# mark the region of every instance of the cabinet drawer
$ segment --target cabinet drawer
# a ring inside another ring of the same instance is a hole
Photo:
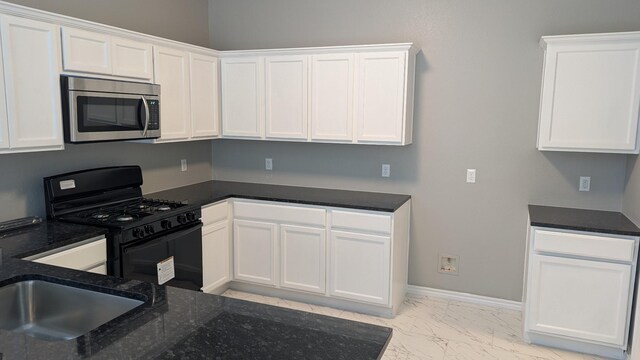
[[[317,226],[325,226],[326,210],[319,208],[314,208],[273,204],[266,204],[243,202],[234,202],[234,218],[247,218],[294,224],[299,224]]]
[[[202,207],[202,221],[204,226],[211,224],[227,219],[228,215],[228,201],[222,202]]]
[[[534,251],[538,252],[553,253],[618,261],[625,261],[629,262],[633,260],[634,248],[635,242],[631,239],[620,238],[597,235],[551,231],[539,229],[534,229]]]
[[[101,239],[63,251],[51,254],[43,257],[32,259],[34,262],[80,270],[85,270],[92,269],[106,262],[106,239]]]
[[[331,213],[331,223],[332,229],[340,229],[355,230],[386,234],[391,234],[391,215],[359,212],[353,211],[345,211],[333,210]]]

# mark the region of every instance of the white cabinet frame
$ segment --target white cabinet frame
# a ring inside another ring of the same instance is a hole
[[[59,26],[48,23],[3,14],[0,18],[0,32],[1,38],[8,124],[9,146],[12,151],[30,151],[59,150],[63,149],[63,136],[59,77],[61,69]],[[1,136],[4,143],[5,136]]]
[[[265,118],[266,124],[265,135],[266,139],[291,139],[306,140],[308,136],[308,56],[289,55],[287,56],[273,56],[265,57]]]
[[[324,294],[326,287],[325,271],[326,257],[326,230],[323,228],[306,227],[283,224],[280,227],[280,287],[286,288]]]
[[[540,42],[545,51],[540,107],[537,148],[543,151],[559,151],[639,154],[640,148],[638,143],[640,100],[640,31],[627,33],[587,34],[543,37]]]

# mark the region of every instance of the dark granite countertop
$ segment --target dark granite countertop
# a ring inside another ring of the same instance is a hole
[[[3,235],[0,241],[3,255],[0,259],[0,287],[21,280],[42,280],[144,300],[141,306],[75,339],[63,341],[46,341],[16,332],[0,329],[0,359],[146,359],[150,358],[163,359],[379,359],[391,338],[392,330],[388,328],[213,295],[182,289],[51,266],[17,259],[19,258],[103,234],[104,229],[71,224],[51,222]]]
[[[0,233],[0,247],[2,250],[3,257],[11,257],[21,258],[55,249],[81,241],[106,234],[108,229],[97,227],[51,221],[45,221],[37,225],[34,225],[8,232]]]
[[[262,200],[348,208],[387,212],[394,212],[412,197],[409,195],[343,190],[289,186],[212,180],[169,190],[147,194],[146,197],[165,199],[201,205],[209,204],[232,197],[238,198]]]
[[[623,235],[640,236],[640,229],[623,214],[619,212],[556,207],[535,205],[528,205],[529,211],[530,222],[532,226],[548,227],[553,228],[593,232]]]

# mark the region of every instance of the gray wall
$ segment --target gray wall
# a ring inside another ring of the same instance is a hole
[[[221,179],[405,193],[413,195],[409,283],[514,300],[521,300],[527,203],[621,211],[625,182],[626,156],[538,152],[535,147],[543,52],[538,44],[541,35],[639,30],[640,2],[633,0],[608,1],[596,0],[535,1],[521,0],[458,1],[414,0],[399,1],[365,0],[209,0],[211,46],[219,50],[403,42],[413,42],[422,50],[417,60],[414,144],[406,147],[363,146],[217,140],[213,146],[214,178]],[[438,253],[460,255],[459,277],[437,274]],[[592,192],[579,193],[577,187],[579,175],[592,176]],[[465,168],[477,168],[477,184],[465,184]],[[381,163],[391,163],[392,178],[380,178]],[[274,158],[274,171],[264,172],[264,157]]]
[[[626,216],[630,218],[635,224],[640,226],[640,158],[636,155],[628,156],[627,171],[627,178],[624,195],[623,204],[623,209]]]
[[[4,0],[12,3],[92,21],[156,36],[207,47],[209,42],[208,27],[208,5],[207,0],[60,0]]]
[[[0,205],[0,221],[30,215],[44,216],[44,205],[42,177],[86,168],[132,164],[139,164],[143,169],[144,183],[143,191],[150,192],[212,179],[211,146],[207,140],[190,143],[152,145],[133,143],[111,143],[70,145],[63,151],[0,155]],[[206,0],[173,1],[169,0],[112,0],[108,1],[94,0],[58,0],[54,1],[14,0],[15,3],[142,32],[186,42],[208,46],[208,21],[207,14],[208,4]],[[180,172],[180,159],[188,159],[188,172]]]

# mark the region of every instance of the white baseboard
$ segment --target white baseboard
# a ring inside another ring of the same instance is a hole
[[[459,301],[505,309],[521,311],[522,309],[522,303],[515,301],[496,298],[472,294],[459,292],[412,285],[408,285],[407,289],[407,293],[413,295],[427,296],[437,298]]]

